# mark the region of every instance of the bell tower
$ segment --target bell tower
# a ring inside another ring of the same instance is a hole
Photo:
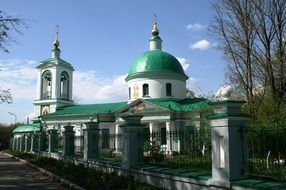
[[[60,58],[61,51],[59,48],[60,43],[58,37],[59,28],[60,27],[56,26],[55,39],[54,44],[53,42],[54,47],[52,51],[52,57],[41,62],[36,68],[38,69],[37,84],[37,91],[36,100],[34,101],[35,113],[35,117],[48,114],[54,112],[55,112],[56,108],[64,106],[73,104],[72,96],[73,74],[74,69],[72,65]]]

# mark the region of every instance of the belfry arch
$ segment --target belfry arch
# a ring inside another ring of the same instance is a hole
[[[68,73],[65,71],[64,70],[61,74],[60,79],[60,98],[62,99],[64,99],[68,100],[69,98],[69,79],[70,81]]]
[[[41,81],[41,99],[51,99],[52,97],[52,75],[51,71],[48,70],[46,71],[42,74]]]

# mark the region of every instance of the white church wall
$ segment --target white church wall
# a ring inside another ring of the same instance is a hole
[[[184,81],[172,79],[161,79],[141,78],[136,78],[138,79],[133,79],[128,82],[128,87],[130,87],[131,91],[131,93],[130,102],[139,98],[167,98],[182,99],[186,97],[186,82]],[[143,97],[143,84],[148,84],[149,86],[149,96],[145,97]],[[166,85],[167,83],[171,83],[172,87],[172,96],[167,96],[166,93]]]

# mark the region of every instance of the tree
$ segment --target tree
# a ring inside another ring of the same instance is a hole
[[[12,132],[15,127],[16,126],[11,125],[7,125],[0,123],[0,149],[7,149],[9,148],[10,140],[13,135]]]
[[[15,31],[21,34],[21,31],[18,29],[22,26],[26,26],[26,25],[23,19],[18,17],[10,16],[6,15],[3,11],[0,10],[0,49],[7,53],[9,53],[9,51],[7,48],[7,44],[8,46],[10,41],[15,42],[15,41],[11,35],[12,32]]]
[[[6,15],[3,11],[0,11],[0,49],[6,53],[9,53],[9,51],[7,47],[8,46],[10,42],[15,42],[15,41],[11,35],[12,32],[15,31],[18,33],[21,33],[19,29],[22,26],[26,26],[24,21],[22,18],[11,16]],[[0,103],[6,102],[7,103],[11,103],[12,101],[12,97],[10,91],[10,89],[6,90],[1,90],[0,88]]]
[[[216,15],[211,29],[216,35],[220,43],[219,48],[223,51],[225,56],[229,62],[227,69],[227,76],[232,84],[238,89],[244,90],[243,91],[249,106],[248,112],[254,117],[256,117],[257,111],[257,105],[255,105],[254,94],[253,90],[254,85],[258,85],[259,82],[255,80],[255,75],[259,73],[254,73],[254,69],[256,61],[253,51],[254,41],[255,43],[256,32],[254,27],[252,23],[252,19],[255,13],[249,0],[244,0],[221,0],[213,5]]]
[[[279,115],[285,101],[286,86],[285,61],[285,48],[286,42],[285,38],[286,20],[286,0],[219,0],[213,4],[215,12],[215,18],[212,24],[211,29],[219,41],[219,47],[223,52],[228,61],[227,72],[227,76],[230,82],[243,92],[247,101],[247,110],[254,120],[256,120],[260,111],[259,109],[264,105],[264,99],[266,95],[271,96],[276,119],[279,120]]]
[[[0,103],[6,103],[4,102],[8,103],[12,103],[12,96],[10,92],[10,89],[6,90],[0,90]]]

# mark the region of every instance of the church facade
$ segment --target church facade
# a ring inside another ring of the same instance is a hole
[[[41,132],[46,134],[53,129],[61,137],[64,131],[64,126],[72,126],[75,133],[75,147],[83,147],[84,139],[76,137],[82,137],[87,123],[92,121],[98,123],[101,134],[108,135],[113,134],[117,135],[121,133],[120,125],[123,123],[122,116],[134,114],[143,116],[141,122],[145,130],[150,133],[159,132],[162,137],[159,143],[166,153],[179,152],[182,148],[182,144],[180,139],[175,140],[168,138],[168,134],[172,131],[183,131],[200,127],[200,122],[205,113],[210,107],[207,100],[202,98],[187,98],[186,82],[188,78],[183,69],[179,61],[172,55],[162,50],[162,40],[159,35],[159,31],[155,20],[153,27],[151,39],[149,40],[150,50],[138,56],[132,64],[129,69],[128,75],[125,80],[128,85],[128,100],[121,102],[93,104],[75,105],[72,99],[73,85],[73,66],[60,57],[59,41],[57,36],[54,45],[52,52],[52,57],[41,62],[37,67],[38,72],[37,81],[37,94],[34,102],[35,114],[35,120],[33,124],[21,125],[14,130],[14,139],[21,138],[28,138],[29,135]],[[120,142],[115,140],[112,149],[115,152],[120,152]]]

